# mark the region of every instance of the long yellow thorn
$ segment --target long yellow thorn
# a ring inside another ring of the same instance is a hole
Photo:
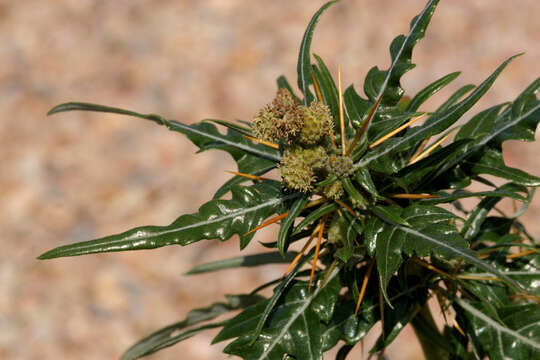
[[[392,198],[411,199],[423,199],[438,198],[439,196],[440,195],[422,194],[413,194],[401,193],[399,194],[395,194],[391,195]]]
[[[411,165],[425,158],[443,142],[450,137],[455,130],[453,130],[436,142],[427,149],[424,151],[413,160],[409,161],[409,165]]]
[[[368,146],[369,149],[372,149],[392,137],[406,128],[417,121],[425,116],[425,113],[424,113],[412,119],[411,120],[392,131],[383,136]]]
[[[320,225],[316,226],[309,238],[301,250],[293,260],[288,267],[282,276],[283,279],[292,269],[298,262],[312,242],[316,234],[319,230]]]
[[[320,89],[320,88],[313,72],[311,73],[312,77],[312,78],[316,92],[319,102],[324,103]]]
[[[321,221],[320,224],[318,239],[315,251],[312,269],[311,271],[310,278],[308,286],[308,292],[310,291],[315,271],[318,258],[323,234],[326,221],[327,217],[327,215],[325,215]]]
[[[431,137],[428,137],[421,142],[419,146],[413,154],[410,159],[409,162],[414,161],[418,155],[422,152],[427,145]]]
[[[334,259],[334,260],[330,266],[321,283],[321,288],[325,284],[329,276],[335,267],[337,263],[337,259]]]
[[[512,254],[507,255],[506,258],[511,259],[517,258],[531,254],[535,253],[538,251],[535,249],[532,249],[524,251],[518,253]]]
[[[466,337],[466,335],[465,333],[460,326],[454,316],[450,315],[451,318],[454,326],[462,336]]]
[[[340,127],[341,132],[342,154],[344,157],[346,154],[346,147],[345,130],[344,121],[343,100],[342,90],[341,73],[341,68],[338,64],[338,87],[339,105]]]
[[[342,201],[338,199],[335,200],[335,201],[354,217],[358,217],[358,216],[351,207],[350,207],[345,203]]]
[[[373,256],[370,263],[368,267],[368,269],[364,277],[359,296],[359,298],[356,305],[355,312],[356,316],[358,312],[363,299],[372,270],[375,262],[375,256]]]
[[[494,277],[481,276],[469,275],[459,275],[457,276],[459,279],[470,280],[489,281],[503,281],[502,279]]]
[[[440,274],[444,276],[450,278],[448,279],[456,280],[456,278],[449,274],[437,268],[432,265],[421,260],[413,257],[411,260],[419,265],[420,265],[432,271]]]
[[[262,140],[260,140],[252,136],[247,135],[243,135],[244,137],[257,143],[260,143],[264,145],[275,149],[279,149],[279,145],[269,142]]]
[[[273,218],[268,220],[262,224],[244,234],[244,236],[252,233],[259,230],[280,220],[284,218],[288,215],[289,212],[286,212]],[[318,205],[326,201],[326,199],[321,198],[310,202],[303,208],[305,209]]]
[[[371,110],[362,127],[358,132],[350,146],[348,150],[346,156],[350,155],[361,138],[366,129],[378,106],[381,100],[383,95],[381,93],[381,95]]]
[[[249,174],[238,172],[227,170],[226,171],[226,172],[239,176],[240,176],[253,180],[263,181],[267,180],[271,180],[271,179],[259,176]]]

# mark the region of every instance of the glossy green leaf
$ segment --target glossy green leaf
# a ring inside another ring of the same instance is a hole
[[[423,125],[411,129],[402,137],[398,138],[393,142],[387,141],[373,151],[368,153],[358,162],[354,166],[355,169],[367,166],[372,162],[384,156],[388,156],[389,153],[395,153],[408,147],[426,138],[437,134],[448,129],[453,124],[482,97],[505,67],[519,54],[510,58],[497,68],[495,72],[491,75],[468,96],[463,100],[442,113],[436,113],[429,118]]]
[[[281,360],[286,353],[299,359],[318,360],[322,357],[322,333],[326,327],[321,317],[326,317],[333,312],[329,307],[333,307],[335,299],[341,287],[338,275],[339,269],[335,268],[328,278],[327,282],[308,293],[307,288],[307,282],[298,281],[288,287],[281,302],[277,305],[269,318],[265,327],[254,343],[250,344],[257,325],[263,315],[264,307],[249,308],[234,319],[220,332],[214,341],[220,341],[232,338],[239,337],[225,348],[226,353],[239,356],[246,359],[256,359]]]
[[[338,0],[334,0],[326,3],[316,12],[309,23],[302,40],[300,47],[297,69],[298,75],[298,86],[304,95],[304,105],[309,106],[314,99],[313,95],[308,86],[313,83],[312,77],[311,56],[310,50],[313,34],[315,27],[324,11]]]
[[[461,87],[452,94],[444,103],[439,106],[435,112],[435,113],[439,113],[447,111],[447,110],[455,104],[464,96],[471,91],[476,87],[474,84],[468,84]]]
[[[203,151],[213,148],[224,150],[232,154],[241,153],[236,156],[240,156],[247,152],[261,158],[276,162],[280,160],[279,152],[268,148],[262,145],[252,143],[236,131],[230,131],[225,135],[221,134],[214,125],[208,123],[202,122],[191,125],[187,125],[173,120],[167,120],[158,115],[152,114],[142,114],[127,110],[111,107],[93,104],[77,102],[72,102],[59,105],[50,110],[48,116],[56,113],[75,110],[105,112],[127,115],[141,118],[149,120],[161,125],[165,125],[169,130],[179,132],[184,134],[196,145]]]
[[[151,354],[162,349],[173,345],[179,342],[191,337],[204,330],[224,326],[223,322],[208,324],[194,328],[194,325],[213,319],[221,315],[236,310],[245,308],[262,300],[263,298],[257,295],[226,295],[227,303],[221,302],[215,303],[208,307],[191,310],[185,319],[179,322],[170,325],[155,332],[134,344],[122,355],[121,360],[134,360]]]
[[[412,112],[416,112],[424,102],[451,82],[461,74],[461,72],[454,72],[446,75],[430,84],[416,94],[409,103],[407,107],[406,106],[406,111]]]
[[[282,255],[285,255],[288,247],[288,236],[290,233],[295,221],[299,214],[303,211],[305,207],[308,202],[309,198],[305,193],[297,198],[295,200],[291,205],[288,211],[288,214],[283,221],[281,221],[279,233],[278,232],[277,246]]]
[[[535,187],[540,186],[540,178],[536,176],[529,174],[522,170],[506,166],[502,155],[501,151],[494,149],[490,149],[486,151],[478,161],[468,163],[472,166],[471,172],[476,175],[487,174],[508,180],[520,185],[527,186],[531,186]]]
[[[339,135],[339,103],[338,90],[329,70],[323,60],[318,56],[318,55],[313,54],[318,66],[314,67],[315,77],[319,85],[322,97],[324,102],[330,109],[333,117],[335,121],[335,133]]]
[[[498,311],[504,325],[498,322],[486,315],[482,308],[463,299],[456,299],[457,304],[464,310],[464,315],[468,320],[476,341],[473,341],[477,349],[494,360],[514,359],[519,360],[534,359],[540,357],[540,313],[536,304],[532,304],[512,305],[499,308]]]
[[[381,217],[382,220],[375,221],[372,227],[380,230],[366,233],[366,237],[373,237],[367,241],[375,242],[377,258],[377,266],[383,294],[388,302],[386,287],[390,279],[399,268],[402,263],[402,251],[409,256],[416,255],[420,257],[426,257],[433,253],[445,256],[456,256],[455,252],[447,249],[461,250],[467,245],[451,222],[456,216],[448,211],[435,206],[415,204],[395,214],[418,233],[430,238],[436,238],[438,243],[443,243],[446,248],[428,241],[424,237],[408,231],[403,231],[404,227],[386,217]],[[399,208],[394,206],[393,211],[397,212]]]
[[[411,21],[410,30],[407,35],[400,35],[393,40],[390,46],[390,51],[392,63],[388,70],[382,71],[375,67],[370,70],[366,76],[364,84],[364,90],[369,99],[374,102],[383,94],[383,98],[378,106],[389,105],[396,105],[403,94],[403,90],[400,84],[400,80],[404,73],[412,69],[415,65],[411,63],[412,52],[414,47],[419,40],[424,37],[426,29],[429,23],[439,1],[437,0],[430,0],[420,14]]]
[[[310,225],[324,216],[334,211],[340,207],[337,204],[332,202],[333,203],[327,203],[322,205],[318,207],[314,210],[309,213],[296,227],[291,234],[294,235],[299,234],[303,229]]]
[[[281,211],[284,202],[295,197],[295,195],[282,196],[279,182],[266,182],[248,187],[239,186],[232,188],[232,200],[213,200],[201,206],[198,213],[181,216],[168,226],[148,226],[138,227],[119,234],[109,236],[94,240],[65,245],[49,251],[40,256],[39,259],[48,259],[60,257],[82,255],[96,253],[135,250],[156,248],[169,245],[187,245],[203,239],[218,239],[224,242],[235,234],[239,234],[244,247],[254,234],[245,235],[248,231],[259,225],[271,214]]]

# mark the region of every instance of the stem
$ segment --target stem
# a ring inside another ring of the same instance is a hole
[[[433,331],[437,332],[437,336],[441,336],[438,331],[427,303],[426,302],[416,317],[412,321],[412,325],[423,351],[426,360],[449,360],[449,353],[442,347],[434,342],[432,338],[429,334]],[[430,329],[425,328],[427,324]]]

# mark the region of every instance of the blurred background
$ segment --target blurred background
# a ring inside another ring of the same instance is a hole
[[[191,124],[206,117],[247,120],[275,94],[275,78],[284,73],[295,85],[297,53],[305,26],[323,0],[295,0],[252,1],[244,0],[128,0],[109,1],[71,0],[1,0],[0,9],[0,229],[2,245],[0,260],[0,359],[116,359],[130,344],[156,329],[183,318],[189,309],[223,299],[223,294],[249,291],[260,283],[282,275],[283,268],[277,266],[250,270],[246,273],[231,271],[189,278],[182,274],[197,264],[238,254],[238,241],[203,241],[186,248],[168,247],[150,251],[97,255],[40,262],[35,257],[56,246],[119,232],[140,225],[170,223],[180,214],[196,211],[229,176],[224,170],[236,170],[232,159],[216,151],[194,156],[196,149],[185,137],[143,120],[106,114],[75,112],[46,117],[46,113],[53,105],[68,101],[86,101],[159,114]],[[462,85],[481,82],[508,56],[527,51],[506,69],[488,93],[470,113],[516,97],[540,72],[539,20],[540,2],[533,0],[458,0],[441,2],[425,38],[415,50],[413,60],[418,67],[405,75],[403,83],[409,95],[447,73],[462,69],[462,75],[440,95],[439,101]],[[334,74],[340,63],[345,85],[352,83],[361,91],[365,74],[371,66],[389,67],[388,46],[395,35],[407,32],[410,19],[424,7],[425,0],[394,1],[342,0],[324,15],[315,33],[312,50],[323,57]],[[209,346],[215,332],[196,336],[149,359],[220,359],[223,344]],[[511,142],[504,148],[507,164],[523,168],[537,175],[540,171],[540,144]],[[387,353],[390,359],[419,359],[423,357],[411,331],[407,328]],[[540,236],[540,203],[537,199],[523,217],[532,233]],[[270,241],[276,233],[274,228],[257,235],[256,240]],[[258,252],[263,248],[254,240],[245,252]],[[438,105],[435,100],[424,107],[428,111]]]

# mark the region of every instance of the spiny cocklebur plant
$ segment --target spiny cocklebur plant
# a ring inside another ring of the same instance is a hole
[[[225,241],[237,234],[244,250],[258,229],[280,222],[276,242],[261,244],[270,250],[257,255],[242,256],[201,265],[187,272],[191,275],[232,268],[291,262],[283,276],[256,288],[250,294],[228,295],[224,301],[191,311],[185,319],[153,333],[128,349],[122,359],[135,359],[163,349],[207,329],[222,328],[213,342],[232,340],[223,351],[247,359],[322,359],[322,354],[340,344],[336,359],[343,359],[379,320],[382,331],[370,351],[380,356],[408,323],[413,326],[427,359],[523,359],[540,358],[540,248],[518,219],[530,203],[540,178],[504,164],[501,145],[508,140],[533,141],[535,129],[540,119],[540,102],[537,98],[539,77],[513,101],[493,106],[457,126],[457,122],[489,89],[501,72],[516,56],[507,59],[480,84],[461,87],[434,111],[420,110],[425,101],[460,75],[454,72],[434,81],[409,99],[400,84],[400,77],[415,66],[411,62],[412,48],[423,37],[438,2],[433,0],[411,21],[409,34],[396,37],[390,46],[391,64],[387,71],[372,67],[365,78],[363,98],[351,85],[342,93],[340,70],[336,83],[321,58],[309,52],[313,31],[320,16],[333,2],[326,3],[312,18],[302,40],[298,64],[298,86],[301,93],[296,93],[284,77],[279,77],[276,97],[255,114],[251,122],[205,121],[188,125],[159,116],[86,103],[66,103],[51,109],[50,114],[74,110],[98,111],[128,115],[149,120],[185,135],[202,151],[215,149],[230,153],[239,169],[197,213],[180,216],[169,226],[146,226],[94,240],[65,245],[42,254],[40,259],[117,251],[151,249],[169,245],[187,245],[207,238]],[[438,329],[427,303],[438,303],[446,324]],[[499,207],[503,198],[523,204],[509,215]],[[261,296],[261,290],[274,287],[270,297]],[[266,174],[275,169],[280,175],[279,181]],[[470,198],[478,200],[467,206],[459,201]],[[288,248],[298,242],[298,252]],[[224,320],[222,315],[240,311]],[[217,125],[228,129],[225,133],[218,131]]]

